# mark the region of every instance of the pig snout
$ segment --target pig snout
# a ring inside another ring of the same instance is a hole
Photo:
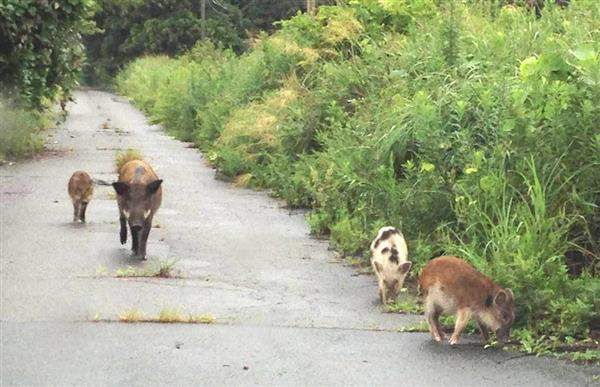
[[[143,226],[139,224],[133,224],[135,225],[131,225],[131,228],[132,232],[138,233],[139,232],[143,229]]]
[[[510,336],[510,327],[508,326],[504,327],[502,327],[495,331],[497,337],[500,341],[505,342],[509,340]]]

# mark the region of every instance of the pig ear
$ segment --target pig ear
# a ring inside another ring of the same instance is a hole
[[[512,298],[514,301],[514,296],[513,292],[510,288],[506,288],[505,291],[509,296],[511,300]]]
[[[409,273],[408,272],[412,266],[412,263],[409,261],[405,262],[404,262],[398,266],[398,271],[403,274]]]
[[[163,181],[162,179],[159,179],[152,182],[147,185],[146,190],[148,194],[154,194],[158,189]]]
[[[115,182],[111,184],[115,190],[119,195],[123,195],[128,192],[130,187],[129,186],[127,183],[121,182]]]
[[[503,290],[500,290],[496,295],[494,301],[495,304],[501,306],[505,305],[507,303],[509,295]]]
[[[374,266],[377,272],[382,272],[383,270],[383,268],[380,262],[374,261]]]

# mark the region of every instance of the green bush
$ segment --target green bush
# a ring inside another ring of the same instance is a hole
[[[368,245],[379,227],[390,224],[403,228],[417,272],[435,254],[458,254],[503,285],[516,291],[517,333],[525,346],[540,350],[554,344],[589,337],[591,322],[600,305],[600,242],[600,133],[596,122],[600,112],[600,3],[590,0],[572,1],[567,9],[546,5],[539,19],[527,9],[479,2],[374,1],[349,1],[346,6],[322,7],[315,18],[303,14],[280,23],[282,29],[270,36],[263,35],[248,53],[239,56],[202,45],[180,58],[160,61],[151,57],[134,62],[119,77],[119,88],[180,137],[195,140],[224,173],[259,187],[266,187],[292,205],[312,208],[307,220],[315,233],[330,234],[333,245],[347,253],[368,257]],[[167,66],[173,70],[155,76],[152,88],[138,80]]]

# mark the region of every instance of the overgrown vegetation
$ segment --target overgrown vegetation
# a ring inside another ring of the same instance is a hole
[[[31,155],[43,149],[44,142],[39,133],[39,129],[45,126],[47,123],[44,115],[38,113],[17,108],[10,108],[0,102],[0,163],[9,158]]]
[[[93,13],[94,0],[73,0],[68,2],[24,0],[3,0],[0,4],[0,158],[8,157],[12,158],[29,155],[42,149],[43,144],[37,131],[48,123],[46,121],[53,104],[59,101],[63,104],[69,99],[73,87],[77,85],[77,78],[82,65],[83,51],[80,32],[93,30],[89,20]]]
[[[315,18],[302,14],[281,23],[281,31],[256,40],[251,51],[239,56],[208,44],[198,45],[180,58],[148,57],[135,61],[118,76],[118,88],[176,136],[196,143],[222,172],[254,187],[267,187],[291,205],[312,208],[308,220],[314,233],[330,235],[333,245],[346,253],[367,258],[368,243],[381,225],[396,225],[407,235],[415,273],[436,254],[458,254],[504,286],[512,288],[516,296],[516,337],[536,351],[546,351],[566,342],[584,340],[597,330],[600,307],[600,210],[600,3],[592,0],[574,0],[564,9],[547,4],[539,18],[530,10],[487,1],[443,2],[431,0],[348,0],[344,6],[321,7]]]

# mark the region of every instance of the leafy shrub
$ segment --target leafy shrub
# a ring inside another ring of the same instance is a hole
[[[77,77],[82,65],[83,49],[80,33],[90,29],[88,23],[91,18],[94,4],[93,0],[73,0],[64,4],[57,2],[42,2],[30,0],[5,0],[0,5],[0,84],[4,96],[25,103],[29,108],[40,109],[44,107],[46,102],[62,96],[68,97],[70,91],[77,83]]]

